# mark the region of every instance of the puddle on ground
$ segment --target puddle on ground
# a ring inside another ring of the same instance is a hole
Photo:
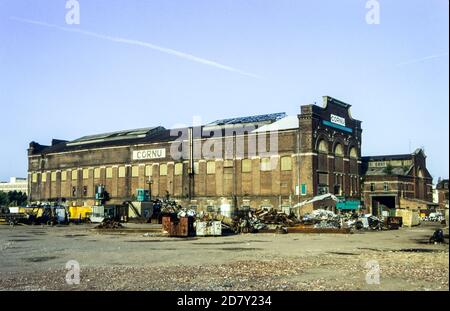
[[[28,235],[12,235],[8,237],[12,238],[32,238],[32,236]]]
[[[64,235],[64,237],[70,238],[81,237],[89,236],[86,234],[67,234],[69,235]]]
[[[328,252],[329,254],[340,255],[350,255],[348,256],[361,255],[357,253],[343,252]]]
[[[35,257],[22,259],[29,262],[43,262],[52,260],[57,258],[59,257],[53,256],[45,256],[41,257]]]
[[[238,247],[234,248],[219,248],[219,250],[228,251],[251,251],[264,250],[261,248],[241,248]]]
[[[10,242],[23,242],[34,241],[38,241],[38,239],[13,239],[11,240],[7,240]]]
[[[206,245],[204,246],[211,245],[230,245],[241,244],[245,244],[249,242],[234,242],[230,241],[228,242],[215,242],[217,243],[207,242],[203,243],[201,242],[197,242],[191,243],[194,245]]]
[[[406,249],[394,250],[394,252],[403,252],[420,253],[428,253],[437,252],[441,252],[441,250],[430,249],[416,248],[409,248],[411,249]]]
[[[268,243],[269,241],[251,240],[247,240],[249,241],[233,241],[215,242],[199,242],[191,243],[194,245],[231,245],[240,244],[259,243]]]
[[[129,241],[125,241],[123,242],[138,243],[142,243],[157,242],[165,242],[161,240],[127,240]]]

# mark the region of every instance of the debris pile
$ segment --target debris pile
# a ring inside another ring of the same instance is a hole
[[[158,200],[155,204],[160,206],[160,213],[163,215],[174,215],[176,214],[179,219],[185,217],[193,217],[197,216],[195,210],[183,207],[173,200],[169,200],[165,199],[167,200]]]
[[[357,230],[361,230],[365,229],[370,230],[383,230],[385,227],[384,222],[379,218],[370,214],[362,215],[359,216],[355,214],[350,213],[342,214],[336,214],[331,211],[319,209],[305,215],[302,219],[302,223],[307,225],[311,225],[315,228],[331,228],[335,229],[348,228],[353,228]]]
[[[94,228],[99,229],[116,229],[123,228],[123,225],[119,222],[109,219],[105,219],[104,221]]]
[[[294,214],[288,215],[285,213],[274,209],[262,208],[257,209],[251,209],[245,214],[241,217],[236,219],[237,232],[248,233],[258,232],[259,230],[270,229],[276,229],[277,232],[281,233],[287,232],[286,227],[291,227],[297,225],[299,222]]]
[[[315,210],[309,214],[307,214],[303,217],[302,221],[304,224],[308,224],[313,225],[314,228],[341,228],[341,217],[331,211],[326,210],[322,209],[317,209],[319,210]]]

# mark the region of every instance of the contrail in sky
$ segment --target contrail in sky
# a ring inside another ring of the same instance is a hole
[[[12,16],[10,19],[21,22],[31,24],[57,29],[68,32],[73,32],[97,38],[114,42],[144,47],[187,60],[209,66],[250,77],[254,78],[261,79],[261,76],[243,71],[239,69],[235,68],[213,61],[195,56],[194,55],[168,48],[142,41],[117,37],[110,36],[74,28],[64,27],[44,22],[20,18]]]
[[[403,66],[417,63],[425,61],[432,59],[439,58],[444,56],[448,56],[449,55],[448,52],[446,53],[432,55],[417,59],[411,60],[409,61],[396,64],[396,66]]]

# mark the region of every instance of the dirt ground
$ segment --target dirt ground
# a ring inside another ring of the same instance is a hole
[[[0,290],[234,290],[449,290],[449,243],[438,245],[426,243],[433,232],[442,225],[428,223],[417,227],[383,232],[359,232],[352,234],[252,234],[199,238],[168,238],[160,234],[158,225],[126,225],[130,232],[101,232],[92,229],[94,225],[75,225],[55,227],[27,226],[0,226]],[[66,262],[74,260],[80,264],[80,285],[68,285],[66,281]]]

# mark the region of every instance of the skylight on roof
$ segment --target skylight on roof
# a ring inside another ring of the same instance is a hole
[[[146,135],[152,132],[157,131],[161,129],[161,127],[149,127],[151,128],[146,128],[130,130],[114,132],[95,135],[91,135],[82,137],[71,142],[66,145],[70,146],[88,144],[103,142],[122,140],[129,139],[136,139],[146,137]]]

